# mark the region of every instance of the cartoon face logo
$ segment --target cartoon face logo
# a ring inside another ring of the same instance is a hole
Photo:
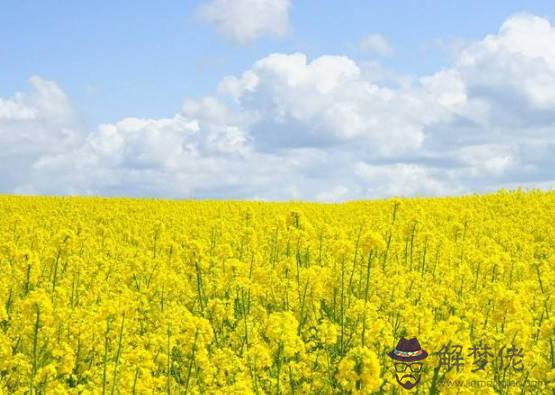
[[[422,349],[417,339],[416,338],[408,339],[401,337],[395,349],[387,355],[394,360],[394,363],[396,375],[396,381],[404,388],[409,390],[415,387],[421,380],[421,373],[423,365],[422,361],[429,355],[426,351]]]

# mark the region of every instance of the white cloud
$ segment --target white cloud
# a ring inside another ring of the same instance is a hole
[[[361,162],[355,165],[356,174],[362,178],[367,184],[367,191],[368,196],[386,196],[437,195],[454,194],[462,191],[462,187],[452,183],[449,179],[449,174],[437,169],[431,169],[420,165],[409,163],[397,163],[390,165],[374,165]]]
[[[286,35],[290,31],[289,20],[289,11],[291,7],[291,0],[207,0],[198,8],[198,14],[202,20],[215,26],[219,33],[231,40],[242,45],[250,43],[259,38],[265,36],[281,37]]]
[[[469,88],[479,92],[484,95],[499,95],[514,96],[514,102],[520,101],[538,110],[551,110],[555,105],[555,29],[548,20],[536,16],[525,14],[521,14],[508,19],[502,26],[497,35],[490,35],[478,42],[471,44],[461,52],[455,67],[460,70]]]
[[[57,84],[35,76],[29,79],[30,90],[26,93],[16,93],[12,98],[0,99],[0,163],[2,163],[0,178],[0,191],[12,191],[18,188],[30,190],[36,177],[41,177],[33,172],[33,163],[46,155],[64,154],[81,145],[84,137],[84,128],[78,113],[71,104],[68,98]]]
[[[388,42],[383,35],[376,33],[372,33],[363,38],[360,43],[360,49],[365,52],[373,52],[379,55],[384,56],[391,56],[394,51],[392,46]]]
[[[4,165],[0,177],[0,189],[5,192],[53,193],[279,199],[301,198],[328,201],[396,195],[439,195],[492,190],[506,185],[555,187],[555,28],[544,19],[528,15],[518,15],[506,21],[497,33],[462,48],[451,66],[430,75],[409,79],[398,78],[398,84],[384,84],[379,76],[388,74],[379,68],[369,73],[366,67],[345,56],[325,56],[309,59],[304,53],[272,54],[259,60],[241,74],[223,78],[213,96],[186,100],[178,113],[163,119],[126,118],[87,130],[65,92],[55,83],[33,76],[29,91],[0,99],[0,157]]]
[[[376,154],[392,155],[396,153],[416,149],[421,145],[424,137],[422,126],[428,116],[432,116],[425,101],[408,91],[385,88],[363,78],[359,66],[349,58],[340,56],[323,56],[309,62],[305,54],[297,53],[292,55],[274,54],[260,60],[240,77],[226,77],[220,85],[220,93],[230,95],[244,111],[255,115],[259,121],[251,130],[259,147],[265,149],[275,149],[294,146],[325,146],[351,142],[365,146]]]
[[[483,144],[474,146],[465,146],[459,149],[455,156],[463,163],[468,166],[471,172],[478,176],[484,173],[499,176],[515,167],[519,166],[518,151],[518,145],[500,144]]]
[[[17,120],[17,121],[34,119],[36,116],[36,112],[34,108],[28,106],[23,103],[24,99],[21,94],[17,94],[13,99],[9,99],[5,100],[0,98],[0,120],[4,121],[11,120]]]
[[[349,195],[349,189],[343,185],[339,185],[334,187],[330,190],[321,192],[316,195],[316,200],[324,202],[337,202],[342,200]]]

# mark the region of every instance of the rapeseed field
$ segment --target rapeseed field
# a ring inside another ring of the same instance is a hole
[[[555,279],[555,192],[517,191],[463,197],[394,199],[336,204],[215,201],[179,201],[107,198],[1,196],[0,204],[0,393],[11,394],[198,394],[341,394],[400,394],[408,391],[399,384],[408,382],[411,393],[550,394],[555,393],[555,312],[553,306]],[[407,355],[402,347],[416,337],[418,349]],[[416,355],[420,365],[403,365],[410,355]],[[412,369],[413,377],[401,377]]]

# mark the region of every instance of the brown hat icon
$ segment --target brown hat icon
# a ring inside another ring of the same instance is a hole
[[[417,361],[425,359],[429,355],[426,351],[422,349],[418,341],[415,337],[410,339],[406,339],[402,336],[394,350],[389,353],[388,356],[395,360],[406,362],[410,362]]]

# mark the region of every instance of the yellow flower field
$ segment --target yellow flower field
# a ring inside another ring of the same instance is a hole
[[[428,356],[423,362],[420,381],[410,393],[524,393],[555,394],[555,313],[553,306],[555,279],[555,192],[499,192],[495,194],[450,198],[395,199],[337,204],[30,197],[4,196],[0,198],[0,393],[148,394],[243,393],[274,394],[407,393],[396,380],[394,362],[388,355],[402,338],[416,337]]]

